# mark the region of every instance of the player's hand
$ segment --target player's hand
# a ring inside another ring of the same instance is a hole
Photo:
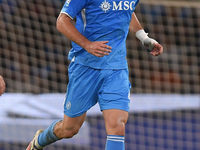
[[[146,33],[142,28],[140,31],[139,29],[136,33],[136,36],[142,43],[147,49],[151,51],[150,54],[154,56],[158,56],[158,55],[162,54],[163,50],[163,48],[157,41],[153,39],[148,37],[148,33]]]
[[[152,49],[151,50],[150,54],[154,56],[158,56],[158,55],[162,54],[163,50],[163,47],[158,43],[154,43],[154,45]]]
[[[1,75],[0,78],[0,96],[4,93],[5,89],[5,83]]]
[[[151,38],[147,37],[148,38],[145,38],[143,42],[145,43],[143,43],[145,47],[151,51],[150,54],[154,56],[158,56],[158,55],[162,54],[163,51],[163,47],[155,40]]]
[[[106,55],[110,55],[109,54],[111,51],[112,47],[107,45],[105,45],[109,42],[107,41],[94,41],[96,42],[91,42],[88,44],[86,44],[84,48],[91,54],[98,57],[102,57]]]

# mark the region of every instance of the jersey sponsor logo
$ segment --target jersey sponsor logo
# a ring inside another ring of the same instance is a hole
[[[111,7],[110,3],[105,0],[106,1],[102,2],[101,6],[100,6],[103,11],[105,11],[105,14],[107,10],[108,11]]]
[[[112,9],[113,11],[118,10],[133,10],[135,7],[135,1],[123,1],[115,2],[117,1],[112,1],[112,4],[108,2],[105,0],[101,3],[100,9],[101,8],[105,13],[109,10]]]
[[[135,5],[135,1],[130,1],[132,2],[126,1],[120,1],[117,5],[115,1],[113,1],[113,9],[111,10],[130,10],[128,9],[133,10]]]

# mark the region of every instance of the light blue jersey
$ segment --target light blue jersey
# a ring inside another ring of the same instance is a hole
[[[101,57],[97,57],[89,53],[84,49],[78,45],[72,41],[72,48],[69,54],[69,58],[71,61],[74,57],[74,62],[93,68],[100,69],[123,69],[128,68],[126,57],[126,46],[125,42],[128,34],[129,26],[131,19],[133,13],[137,4],[138,4],[139,0],[96,0],[67,0],[62,8],[61,13],[65,13],[72,19],[76,17],[76,27],[80,33],[82,33],[85,37],[91,41],[109,41],[108,45],[112,47],[111,52],[108,56]]]

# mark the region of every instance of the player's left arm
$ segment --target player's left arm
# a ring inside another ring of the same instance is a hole
[[[148,35],[144,30],[136,16],[134,12],[132,15],[132,19],[131,20],[129,29],[131,33],[135,34],[137,38],[141,41],[144,46],[151,51],[150,54],[154,56],[158,56],[159,55],[163,52],[163,48],[157,41],[153,39],[148,37]]]

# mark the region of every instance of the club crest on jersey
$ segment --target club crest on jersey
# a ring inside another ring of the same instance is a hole
[[[108,10],[112,9],[113,11],[118,10],[133,10],[135,7],[135,1],[120,1],[117,3],[116,1],[112,1],[112,4],[111,4],[105,0],[101,3],[101,6],[98,6],[106,13]]]
[[[69,101],[67,101],[66,107],[68,111],[71,107],[71,102]]]

